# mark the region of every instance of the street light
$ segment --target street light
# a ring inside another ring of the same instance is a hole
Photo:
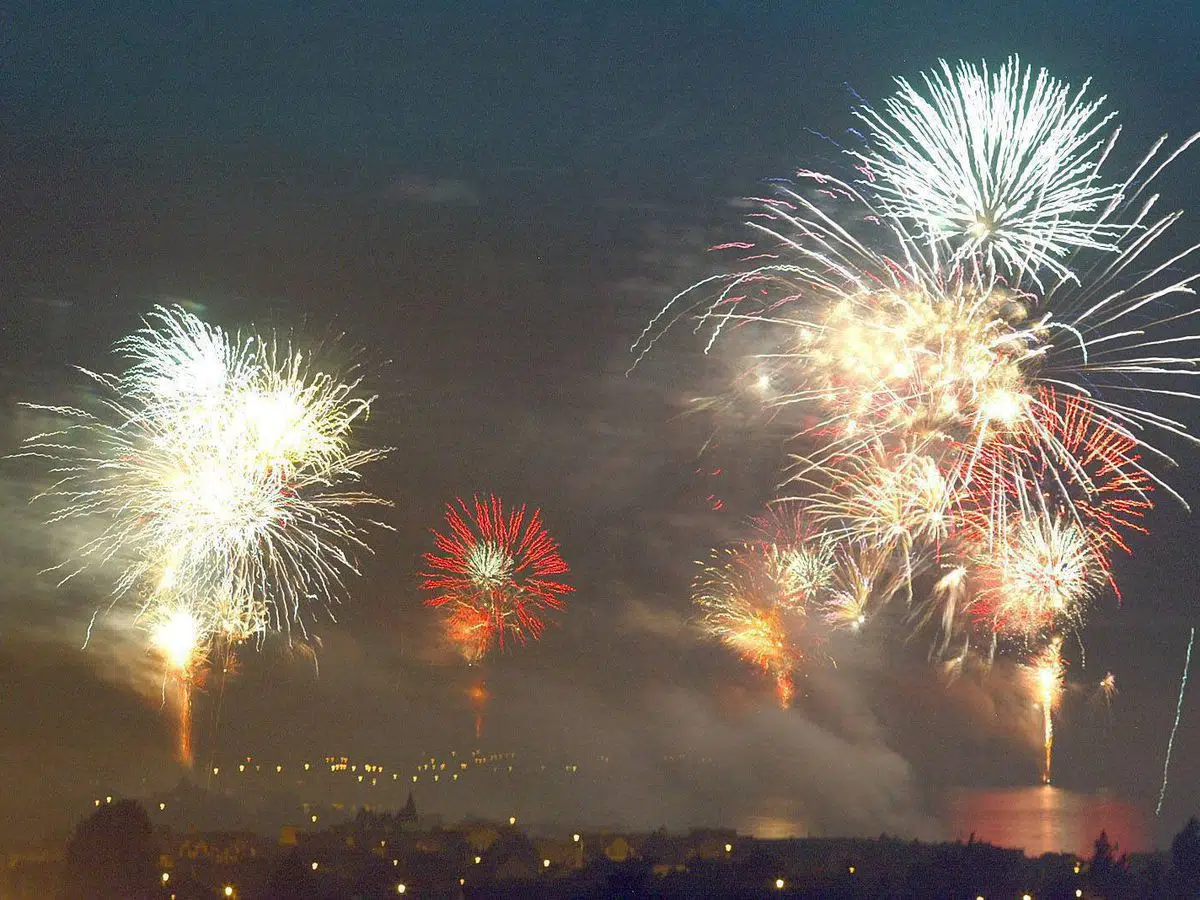
[[[783,878],[777,878],[775,881],[775,886],[777,890],[782,890],[785,886],[785,882]]]

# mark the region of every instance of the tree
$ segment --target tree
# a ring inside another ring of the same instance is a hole
[[[269,873],[261,895],[268,900],[320,900],[321,895],[317,879],[310,867],[312,853],[302,853],[301,848],[296,847],[277,860]]]
[[[519,879],[536,877],[542,868],[541,860],[534,846],[522,831],[514,828],[505,828],[482,856],[482,869],[494,878],[503,879]]]
[[[1171,846],[1171,856],[1173,864],[1188,891],[1192,893],[1200,891],[1200,821],[1193,815],[1180,832],[1173,838]]]
[[[411,826],[416,826],[418,819],[417,808],[414,800],[413,793],[409,792],[406,803],[397,815],[397,819],[401,824]]]
[[[1126,879],[1128,868],[1127,856],[1123,854],[1117,858],[1118,844],[1109,840],[1106,831],[1102,830],[1101,834],[1094,843],[1095,851],[1088,870],[1088,878],[1092,891],[1106,898],[1118,895]]]
[[[66,847],[63,896],[84,900],[140,900],[158,897],[157,849],[148,815],[139,803],[131,799],[102,805],[76,827]]]

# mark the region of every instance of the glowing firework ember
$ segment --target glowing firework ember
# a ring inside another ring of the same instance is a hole
[[[1042,711],[1043,729],[1044,764],[1042,774],[1042,784],[1050,784],[1053,744],[1053,712],[1057,707],[1062,691],[1064,665],[1061,655],[1061,637],[1055,636],[1048,645],[1030,665],[1028,669],[1037,703]]]
[[[1115,675],[1109,671],[1101,680],[1099,684],[1099,695],[1102,699],[1107,710],[1111,708],[1112,701],[1118,692],[1116,685]]]
[[[329,603],[340,589],[344,573],[355,571],[352,551],[368,549],[354,509],[381,499],[342,487],[359,481],[361,467],[386,455],[384,450],[350,448],[351,427],[367,416],[372,398],[357,396],[358,380],[343,381],[315,369],[310,356],[256,336],[238,340],[179,308],[155,308],[140,331],[118,344],[117,351],[131,362],[123,375],[88,374],[105,395],[97,412],[41,406],[72,421],[62,430],[29,438],[21,455],[46,459],[58,481],[40,496],[55,503],[52,522],[83,517],[100,522],[100,534],[80,547],[67,580],[90,563],[121,560],[124,566],[113,591],[118,599],[132,592],[148,610],[163,586],[198,603],[240,604],[227,624],[234,633],[259,632],[268,613],[272,627],[284,630],[300,619],[308,602]]]
[[[570,572],[555,543],[542,524],[540,509],[527,516],[525,505],[506,512],[500,499],[492,495],[486,499],[475,498],[471,507],[462,499],[445,509],[449,533],[434,532],[436,552],[423,555],[428,571],[422,574],[422,588],[432,593],[425,605],[447,608],[446,628],[450,639],[470,661],[480,659],[496,646],[502,649],[509,634],[524,644],[527,638],[539,638],[545,624],[539,614],[545,610],[561,610],[566,605],[563,596],[574,589],[558,579]]]

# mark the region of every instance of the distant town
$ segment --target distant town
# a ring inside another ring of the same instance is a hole
[[[237,822],[238,827],[267,833],[292,825],[334,825],[350,820],[359,812],[399,808],[411,793],[423,802],[425,823],[441,825],[441,815],[457,810],[489,814],[502,820],[513,814],[527,821],[537,804],[521,800],[559,793],[567,796],[585,787],[602,787],[621,771],[607,755],[561,760],[518,755],[514,751],[474,749],[432,751],[398,764],[380,758],[337,754],[307,759],[262,758],[248,755],[223,758],[196,765],[192,773],[167,792],[145,794],[147,809],[155,826],[177,829],[214,827]],[[700,755],[675,754],[655,760],[659,768],[685,778],[714,777],[715,761]],[[91,802],[93,809],[110,802],[122,792],[100,781]],[[552,830],[579,827],[579,822],[539,822],[539,826]],[[503,806],[489,811],[479,809],[481,790],[487,790],[493,806]],[[607,822],[612,831],[627,827],[625,822]],[[511,805],[497,798],[514,797]]]
[[[1190,897],[1200,890],[1200,824],[1194,818],[1178,833],[1169,852],[1127,854],[1101,833],[1090,857],[1058,852],[1035,857],[973,839],[931,844],[882,835],[877,838],[756,837],[721,828],[639,831],[592,827],[571,829],[522,821],[517,812],[498,820],[467,817],[452,823],[420,809],[418,796],[485,776],[523,777],[521,763],[511,754],[454,751],[394,771],[380,762],[337,755],[294,764],[246,757],[209,765],[168,792],[138,799],[98,795],[70,834],[8,848],[0,884],[0,900],[109,898],[171,900],[293,898],[343,900],[347,898],[688,897],[876,897],[1055,898]],[[550,773],[539,762],[523,774],[555,779],[575,777],[582,766],[568,762]]]

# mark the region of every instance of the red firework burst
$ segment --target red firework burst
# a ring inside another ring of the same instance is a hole
[[[446,507],[447,534],[434,531],[436,551],[423,555],[428,570],[422,573],[422,589],[432,593],[424,602],[430,607],[448,607],[447,634],[469,660],[481,659],[494,645],[503,649],[506,635],[510,634],[520,642],[539,637],[545,624],[539,614],[545,610],[560,610],[566,605],[563,596],[574,589],[557,578],[570,572],[556,544],[543,526],[540,509],[527,516],[525,505],[506,511],[500,499],[493,495],[485,499],[473,498],[471,507],[461,498]]]
[[[1105,544],[1115,545],[1130,553],[1123,531],[1148,532],[1140,522],[1153,505],[1150,495],[1154,486],[1140,460],[1137,442],[1127,431],[1119,428],[1098,412],[1092,403],[1076,394],[1060,400],[1053,390],[1043,389],[1045,408],[1061,410],[1058,420],[1048,415],[1048,428],[1057,432],[1063,448],[1077,460],[1081,471],[1087,475],[1087,486],[1080,485],[1082,480],[1074,474],[1069,480],[1075,495],[1073,502],[1080,515]]]
[[[1126,536],[1129,532],[1147,533],[1141,520],[1152,507],[1154,483],[1141,462],[1138,443],[1130,433],[1099,412],[1093,403],[1079,395],[1060,396],[1055,390],[1043,387],[1038,390],[1027,427],[1018,433],[1000,436],[977,449],[959,448],[959,481],[971,485],[964,503],[964,517],[976,530],[987,531],[997,523],[996,507],[1025,508],[1040,495],[1051,512],[1065,514],[1087,529],[1100,554],[1106,556],[1113,545],[1129,552]]]

